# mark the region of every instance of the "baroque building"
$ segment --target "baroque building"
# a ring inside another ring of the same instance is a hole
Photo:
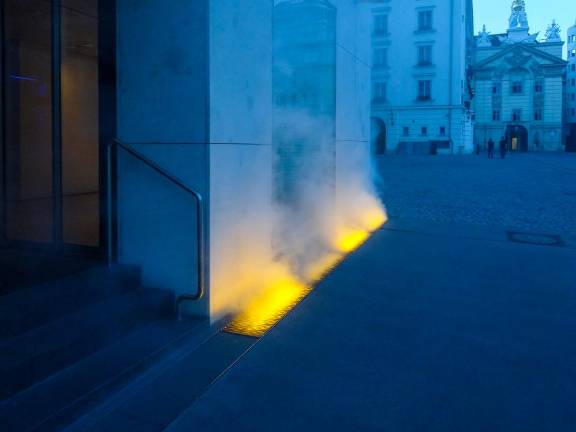
[[[511,151],[556,151],[563,150],[562,128],[563,118],[563,85],[566,63],[562,58],[563,43],[559,27],[554,21],[548,28],[543,38],[539,38],[539,33],[530,34],[525,0],[513,0],[507,33],[491,34],[484,27],[476,38],[474,73],[475,146],[483,148],[490,138],[497,143],[504,136]]]
[[[469,69],[474,41],[472,0],[371,0],[373,21],[372,36],[372,142],[376,153],[465,153],[473,150],[473,132],[470,105],[472,90],[469,79]]]
[[[566,74],[565,97],[565,107],[566,151],[576,151],[576,22],[575,25],[570,27],[567,32],[567,57],[568,61]]]

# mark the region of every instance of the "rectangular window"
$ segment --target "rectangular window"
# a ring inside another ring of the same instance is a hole
[[[570,55],[572,57],[576,57],[576,49],[572,49],[574,50],[571,50]]]
[[[376,102],[382,102],[386,101],[387,97],[387,86],[386,82],[378,82],[374,83],[374,89],[373,100]]]
[[[403,136],[409,136],[410,134],[410,128],[405,126],[404,128],[403,126]]]
[[[571,114],[572,116],[576,115],[576,109],[574,108],[571,109]]]
[[[374,67],[384,67],[388,66],[388,49],[386,48],[376,48],[373,53],[373,63]]]
[[[514,109],[512,112],[512,121],[516,122],[521,121],[522,117],[522,113],[521,109]]]
[[[534,120],[537,121],[541,121],[542,119],[542,110],[540,109],[536,109],[534,112]]]
[[[576,64],[572,64],[571,67],[572,72],[576,71]]]
[[[571,100],[574,101],[576,100],[576,94],[574,93],[572,93],[571,96]]]
[[[385,14],[374,15],[374,33],[377,34],[388,34],[388,16],[389,15]]]
[[[501,84],[499,83],[494,83],[492,87],[492,93],[495,95],[499,95],[501,92]]]
[[[432,30],[432,10],[427,10],[423,11],[419,11],[418,14],[418,30],[421,31],[428,31]]]
[[[494,110],[492,114],[492,120],[495,121],[500,121],[501,117],[500,115],[500,111],[498,110]]]
[[[535,93],[542,93],[543,89],[543,85],[542,81],[536,81],[534,87]]]
[[[422,66],[427,65],[431,65],[432,63],[432,46],[430,45],[426,45],[422,46],[418,46],[418,65]]]
[[[443,137],[446,135],[446,129],[443,125],[442,127],[441,125],[439,135]]]
[[[428,130],[426,126],[422,126],[424,127],[421,127],[421,135],[423,136],[427,136],[428,134]]]
[[[572,78],[571,81],[571,86],[574,87],[576,86],[576,79]]]
[[[523,88],[522,81],[513,81],[512,84],[512,93],[515,94],[521,94],[523,90]]]
[[[418,100],[430,100],[431,98],[431,81],[429,80],[419,80],[418,83]]]

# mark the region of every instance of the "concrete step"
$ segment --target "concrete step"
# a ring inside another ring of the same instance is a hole
[[[122,292],[135,289],[140,286],[140,269],[135,266],[118,265],[111,267],[101,265],[91,269],[27,288],[22,288],[9,294],[0,296],[0,342],[26,332],[32,329],[43,325],[86,305]]]
[[[137,291],[123,293],[86,306],[37,328],[0,343],[0,399],[8,398],[39,381],[93,353],[147,321],[171,314],[173,310],[173,294],[167,291],[142,289]]]
[[[129,387],[114,399],[108,402],[106,408],[98,410],[86,416],[64,430],[68,432],[88,432],[120,430],[161,431],[165,429],[192,405],[210,386],[217,379],[257,342],[257,339],[223,332],[217,332],[192,350],[164,367],[161,371]]]
[[[90,269],[95,266],[102,266],[103,262],[93,257],[78,255],[67,255],[55,254],[48,250],[29,248],[0,248],[0,295],[5,295],[24,288],[42,284]]]
[[[154,365],[169,358],[206,326],[200,319],[178,322],[172,318],[166,318],[148,324],[133,331],[97,352],[75,363],[0,404],[0,422],[3,431],[60,430],[66,425],[86,413],[147,371]]]

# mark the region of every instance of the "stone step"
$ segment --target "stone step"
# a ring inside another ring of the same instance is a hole
[[[174,361],[160,373],[127,389],[117,398],[109,403],[106,409],[88,415],[64,430],[68,432],[90,432],[120,430],[163,431],[183,413],[230,367],[248,350],[258,341],[254,338],[222,332],[218,332],[185,355]]]
[[[101,265],[94,268],[31,287],[23,288],[6,295],[0,296],[0,342],[18,335],[45,324],[84,306],[122,292],[134,289],[141,285],[140,270],[137,266],[117,265],[110,267]]]
[[[5,399],[83,358],[93,353],[147,321],[154,320],[162,316],[167,316],[173,312],[173,294],[167,291],[143,289],[119,294],[89,305],[32,330],[0,343],[0,399]]]
[[[206,325],[199,319],[191,319],[179,322],[172,318],[165,318],[150,323],[133,331],[97,352],[73,364],[0,404],[0,423],[3,431],[58,430],[84,414],[144,373],[155,364],[170,357],[177,349],[186,343]]]

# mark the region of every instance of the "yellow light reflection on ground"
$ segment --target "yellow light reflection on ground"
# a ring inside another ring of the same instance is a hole
[[[310,288],[305,285],[293,277],[286,276],[272,285],[248,304],[248,306],[240,313],[226,326],[225,330],[229,332],[236,333],[248,336],[260,337],[270,328],[288,313],[288,311],[310,292]]]
[[[370,213],[366,214],[362,223],[365,229],[357,228],[344,228],[335,240],[336,252],[328,253],[316,262],[312,263],[305,273],[306,283],[289,274],[278,275],[269,283],[269,287],[249,303],[245,309],[237,315],[233,319],[226,327],[225,331],[253,337],[260,337],[281,319],[312,290],[312,286],[319,282],[325,277],[350,253],[357,249],[369,238],[370,234],[382,226],[387,220],[386,214],[383,210],[377,209]]]

